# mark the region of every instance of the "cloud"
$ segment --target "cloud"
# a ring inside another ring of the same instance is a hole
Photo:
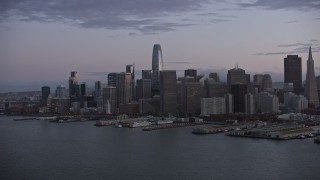
[[[232,20],[227,19],[212,19],[211,22],[216,24],[217,23],[228,22]]]
[[[242,7],[247,8],[254,7],[258,7],[267,9],[272,10],[286,9],[293,10],[320,10],[320,1],[318,0],[303,0],[305,1],[297,0],[257,0],[253,2],[247,2],[237,3]]]
[[[295,54],[304,53],[308,53],[310,45],[312,48],[312,52],[320,52],[320,44],[319,40],[313,39],[312,39],[308,41],[310,42],[308,43],[300,43],[300,42],[288,44],[277,45],[278,48],[287,48],[285,49],[291,48],[291,50],[282,51],[272,52],[265,52],[255,53],[252,55],[261,55],[265,56],[274,55],[282,55]]]
[[[309,49],[309,47],[298,47],[300,48],[296,48],[291,51],[286,51],[272,52],[256,53],[252,55],[257,55],[261,56],[261,55],[265,56],[274,55],[284,55],[295,54],[304,53],[308,53]],[[314,48],[312,48],[312,52],[320,52],[320,48],[318,47]]]
[[[313,44],[309,43],[295,43],[293,44],[286,44],[276,46],[278,47],[287,47],[302,46],[310,46]]]
[[[193,64],[191,62],[183,61],[168,61],[164,63],[173,64]]]
[[[0,5],[0,21],[1,21],[14,17],[19,20],[26,21],[49,22],[64,22],[86,28],[126,29],[139,31],[151,34],[153,33],[171,31],[175,30],[176,28],[194,25],[177,22],[171,22],[161,19],[163,17],[168,17],[189,12],[200,10],[205,4],[209,4],[210,0],[165,0],[123,0],[119,1],[113,0],[70,0],[66,1],[62,0],[1,0]]]
[[[298,21],[297,20],[294,20],[290,21],[284,22],[290,24],[294,23],[298,23]]]

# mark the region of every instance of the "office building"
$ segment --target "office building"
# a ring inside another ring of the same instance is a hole
[[[152,59],[152,87],[153,95],[158,94],[159,94],[159,83],[160,71],[164,70],[163,69],[163,57],[161,48],[160,44],[155,44],[153,48]]]
[[[176,114],[177,108],[177,97],[176,78],[176,71],[174,70],[168,70],[164,71],[160,71],[160,111],[161,113],[166,115],[169,114]]]
[[[312,57],[311,46],[309,49],[309,54],[307,62],[307,69],[306,80],[305,91],[305,95],[308,100],[308,101],[312,106],[317,107],[319,106],[319,101],[317,85],[315,76],[314,67],[314,61]]]
[[[204,116],[208,116],[214,114],[226,114],[226,99],[223,97],[213,97],[211,98],[201,98],[201,115]]]
[[[58,98],[66,98],[67,97],[66,88],[64,85],[60,85],[56,87],[55,96]]]
[[[87,86],[85,82],[84,82],[80,84],[80,95],[82,96],[86,96],[88,92],[87,91]]]
[[[209,79],[210,78],[214,79],[215,82],[220,82],[220,78],[218,74],[216,73],[210,73],[209,75]]]
[[[245,96],[247,93],[247,85],[245,84],[232,84],[231,87],[231,93],[233,96],[233,107],[234,113],[245,113]]]
[[[292,109],[293,111],[297,113],[301,113],[303,110],[308,108],[308,102],[307,98],[301,95],[296,95],[295,93],[291,92],[285,92],[284,95],[284,103],[285,107]]]
[[[302,70],[301,57],[298,57],[298,55],[289,55],[285,58],[284,59],[284,83],[293,83],[294,90],[292,91],[297,94],[301,94],[302,92]]]
[[[193,83],[194,82],[196,82],[197,78],[197,70],[193,69],[188,69],[184,71],[184,77],[190,77],[194,79]]]
[[[78,83],[78,75],[76,71],[72,71],[74,72],[71,72],[71,75],[69,79],[69,95],[71,102],[78,101],[79,101],[80,93],[80,87]]]
[[[137,81],[137,85],[136,90],[137,100],[143,99],[147,99],[151,98],[151,79],[140,79],[138,80]]]
[[[230,114],[234,113],[233,106],[234,108],[233,101],[233,95],[229,93],[224,96],[225,97],[226,105],[225,103],[226,107],[226,114]]]
[[[131,73],[126,73],[125,72],[117,74],[116,88],[117,100],[117,107],[122,104],[126,104],[132,102],[132,77]]]
[[[182,86],[181,100],[182,104],[183,113],[190,116],[193,115],[199,115],[201,111],[201,105],[200,107],[201,100],[204,96],[204,89],[200,82],[189,82],[187,83],[183,83]]]
[[[142,79],[152,79],[152,70],[142,70]]]
[[[109,113],[116,113],[117,106],[117,102],[116,87],[110,86],[105,87],[107,88],[103,88],[103,108],[104,112]]]
[[[246,114],[254,114],[255,112],[255,102],[254,95],[250,93],[247,93],[245,96],[245,110]]]
[[[206,93],[206,97],[224,97],[224,95],[228,93],[228,90],[227,83],[223,82],[216,82],[213,78],[209,78],[204,81]]]
[[[48,86],[44,86],[41,88],[42,100],[47,100],[50,94],[50,87]]]
[[[258,111],[264,113],[278,113],[279,109],[279,99],[278,97],[267,92],[261,92],[263,93],[259,93],[258,98]]]
[[[228,70],[227,79],[228,91],[231,92],[231,85],[236,84],[243,84],[247,85],[248,81],[248,77],[245,72],[246,71],[240,68],[239,69],[237,64],[236,67],[232,69]],[[249,77],[249,82],[250,80],[250,75]]]
[[[119,73],[111,72],[113,73],[109,73],[108,76],[108,86],[111,86],[116,87],[117,75]]]
[[[131,88],[132,86],[132,97],[134,101],[136,97],[135,88],[135,68],[134,64],[129,64],[131,65],[126,65],[126,73],[130,73],[131,75],[132,82],[130,83],[132,83]]]

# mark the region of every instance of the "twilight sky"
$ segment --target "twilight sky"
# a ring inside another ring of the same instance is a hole
[[[157,43],[161,44],[164,58],[164,68],[180,70],[191,68],[198,69],[201,73],[218,72],[222,80],[226,78],[226,70],[233,68],[236,63],[252,75],[256,73],[271,73],[274,81],[283,81],[283,58],[289,54],[296,54],[303,58],[303,74],[305,74],[308,47],[312,46],[316,70],[316,75],[320,75],[320,0],[150,0],[24,0],[0,0],[0,92],[29,89],[25,87],[35,84],[38,91],[41,86],[46,84],[54,86],[58,83],[66,84],[71,71],[78,71],[80,82],[101,80],[106,83],[106,75],[110,72],[121,72],[125,70],[125,65],[135,62],[136,72],[145,69],[151,69],[151,58],[153,44]]]

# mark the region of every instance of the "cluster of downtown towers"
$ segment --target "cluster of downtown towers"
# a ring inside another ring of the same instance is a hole
[[[78,114],[81,109],[95,108],[104,113],[144,113],[166,115],[201,115],[236,113],[244,113],[253,114],[257,112],[264,112],[277,113],[279,110],[279,101],[288,105],[288,97],[292,97],[289,93],[299,100],[298,104],[302,102],[312,107],[319,107],[319,100],[314,69],[314,64],[310,46],[307,64],[307,71],[306,82],[304,87],[302,81],[302,59],[296,55],[288,55],[284,60],[284,89],[273,89],[271,76],[268,74],[257,74],[253,76],[253,82],[251,82],[250,74],[246,74],[245,70],[236,67],[229,70],[227,76],[227,82],[221,82],[218,74],[214,72],[210,73],[208,78],[197,74],[197,70],[193,69],[189,69],[185,70],[184,77],[177,78],[176,70],[164,70],[163,65],[163,57],[161,47],[158,43],[153,46],[152,61],[152,70],[142,70],[142,78],[135,81],[135,73],[134,64],[126,65],[126,72],[108,74],[108,83],[105,87],[100,80],[95,83],[95,89],[92,95],[88,95],[86,83],[79,84],[77,72],[73,71],[69,80],[69,95],[65,94],[66,88],[63,86],[58,86],[56,90],[56,103],[64,107],[56,107],[58,113],[64,113],[65,109],[70,109]],[[50,93],[49,87],[44,86],[42,89],[42,98],[46,99]],[[66,103],[59,102],[59,99],[64,102]]]

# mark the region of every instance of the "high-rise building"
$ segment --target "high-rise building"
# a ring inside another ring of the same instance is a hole
[[[319,105],[319,99],[317,90],[317,86],[314,69],[314,61],[312,57],[311,46],[309,49],[309,54],[307,62],[307,69],[306,80],[305,91],[305,95],[307,98],[310,104],[312,104],[316,107],[320,106]]]
[[[233,95],[228,93],[229,94],[227,94],[223,97],[225,97],[226,105],[225,103],[226,107],[226,112],[227,114],[231,114],[234,113],[233,106],[234,106],[233,103]]]
[[[60,99],[65,98],[67,97],[66,91],[66,87],[64,85],[60,85],[56,87],[55,96],[58,98],[62,98]]]
[[[80,84],[80,95],[82,96],[86,96],[87,94],[87,86],[85,82],[84,82]]]
[[[142,70],[142,79],[152,79],[152,70]]]
[[[272,83],[272,79],[270,75],[271,74],[264,74],[263,77],[262,85],[262,89],[263,91],[267,91],[272,92],[272,86],[273,88]]]
[[[246,71],[240,68],[239,69],[237,64],[236,67],[232,69],[228,70],[227,79],[228,91],[231,92],[231,85],[234,84],[246,84],[247,86],[248,77],[245,72]]]
[[[255,112],[255,106],[254,95],[250,93],[247,93],[245,96],[245,108],[246,114],[254,114]]]
[[[293,112],[301,113],[303,110],[308,108],[308,102],[307,98],[301,95],[296,95],[295,93],[291,92],[285,92],[284,95],[284,103],[285,107],[287,107],[293,110],[295,111]]]
[[[220,82],[220,79],[218,74],[216,73],[210,73],[209,76],[209,78],[211,78],[215,80],[215,82]]]
[[[76,71],[73,71],[72,70],[71,75],[69,79],[69,95],[71,99],[71,103],[73,101],[78,101],[78,99],[80,95],[80,88],[78,82],[78,76]]]
[[[231,87],[231,93],[233,96],[233,103],[234,107],[233,109],[235,113],[245,113],[245,96],[247,93],[247,84],[232,84]]]
[[[284,83],[293,83],[294,89],[294,93],[299,94],[303,93],[302,92],[302,70],[301,57],[298,57],[298,55],[287,55],[286,59],[285,57],[284,60]]]
[[[42,96],[42,100],[47,100],[50,94],[50,87],[48,86],[44,86],[41,88]]]
[[[133,99],[134,101],[136,97],[135,88],[135,69],[134,64],[129,64],[131,65],[126,65],[126,73],[130,73],[131,75],[132,80],[131,84],[132,82],[131,88],[132,86],[132,93]]]
[[[160,110],[162,114],[176,114],[177,110],[177,97],[176,78],[176,71],[174,70],[168,70],[164,71],[160,71]]]
[[[103,108],[103,99],[102,97],[103,85],[101,81],[97,81],[96,80],[95,85],[94,99],[97,103],[97,107],[99,108]]]
[[[188,69],[184,71],[184,77],[191,77],[194,79],[194,83],[197,79],[197,70],[193,69]]]
[[[226,99],[223,97],[214,97],[210,98],[201,98],[201,115],[206,116],[213,114],[226,114]]]
[[[278,113],[279,109],[279,98],[275,95],[273,95],[267,92],[261,92],[263,93],[259,93],[258,98],[258,111],[259,111],[263,113]]]
[[[160,71],[164,70],[163,69],[163,59],[162,52],[160,44],[155,44],[153,48],[152,61],[152,88],[153,94],[159,94],[159,81]]]
[[[151,79],[141,79],[137,80],[137,86],[136,90],[137,98],[138,100],[143,99],[147,99],[151,98]]]
[[[95,98],[99,98],[98,97],[102,96],[102,91],[103,85],[101,81],[96,81],[95,84]]]
[[[117,75],[119,73],[112,72],[114,73],[109,73],[108,76],[108,86],[111,86],[116,87]]]
[[[181,99],[183,112],[184,114],[193,115],[199,115],[201,111],[201,105],[200,107],[201,98],[205,97],[204,96],[204,89],[200,82],[190,82],[188,83],[184,83],[182,84],[182,88]]]
[[[228,93],[228,91],[227,84],[224,82],[216,82],[214,79],[210,78],[204,81],[206,93],[206,97],[224,97],[224,95]]]
[[[119,105],[126,104],[132,102],[132,77],[131,73],[126,73],[125,72],[117,74],[116,88],[117,100],[117,107],[119,107]]]
[[[268,91],[272,91],[272,80],[270,74],[255,74],[253,78],[255,88],[256,87],[258,87],[260,93],[261,92]]]
[[[105,87],[107,88],[103,88],[103,110],[108,113],[116,113],[117,98],[116,91],[116,87],[110,86]]]

